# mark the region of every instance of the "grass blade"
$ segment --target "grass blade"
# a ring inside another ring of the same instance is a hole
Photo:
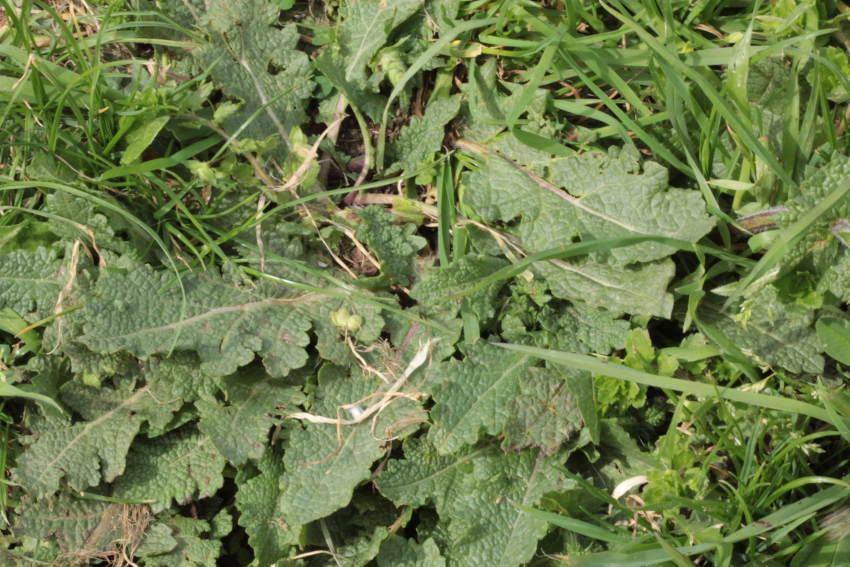
[[[563,528],[581,535],[609,543],[622,545],[630,542],[631,538],[620,536],[610,531],[585,522],[564,516],[540,510],[510,501],[511,505],[521,511],[534,517],[548,522],[553,525]]]
[[[831,417],[825,409],[800,401],[720,387],[715,385],[659,376],[636,370],[590,356],[512,344],[497,343],[499,346],[549,361],[602,375],[650,386],[684,393],[714,397],[719,393],[722,398],[750,405],[810,416],[833,425]]]

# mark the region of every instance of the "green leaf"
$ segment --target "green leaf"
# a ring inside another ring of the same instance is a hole
[[[642,551],[631,551],[627,553],[608,552],[604,553],[595,553],[575,558],[573,564],[577,567],[642,567],[670,562],[670,554],[664,549]],[[676,548],[678,553],[686,555],[698,555],[714,548],[716,544],[711,543]]]
[[[568,389],[575,399],[577,408],[584,424],[585,429],[594,443],[599,444],[601,431],[601,422],[597,406],[596,397],[594,390],[594,383],[592,375],[584,372],[568,371],[560,367],[558,367],[566,381]]]
[[[179,399],[186,403],[196,402],[196,400],[213,401],[223,383],[222,378],[204,373],[200,368],[201,363],[200,359],[193,351],[180,351],[167,358],[153,356],[145,362],[144,371],[145,379],[150,383],[152,395],[162,402]]]
[[[0,398],[5,397],[20,397],[32,399],[52,406],[62,412],[61,408],[53,399],[41,394],[26,391],[7,383],[5,382],[0,382]]]
[[[299,530],[280,521],[279,497],[280,493],[279,480],[284,471],[283,459],[269,450],[258,462],[259,474],[251,477],[247,474],[249,469],[242,470],[237,477],[236,505],[240,512],[239,523],[245,530],[258,567],[269,567],[287,556],[290,548],[298,543]]]
[[[612,147],[608,156],[590,152],[563,158],[555,158],[528,163],[524,167],[497,153],[488,150],[489,163],[469,176],[465,200],[480,215],[488,221],[522,219],[516,233],[525,247],[538,251],[569,243],[577,236],[586,241],[621,236],[655,235],[695,242],[710,231],[714,224],[705,211],[705,205],[699,192],[669,188],[667,171],[653,162],[646,162],[641,173],[637,151],[628,147],[621,150]],[[627,248],[613,249],[610,253],[616,265],[663,259],[675,251],[660,243],[648,242]],[[534,173],[545,168],[551,171],[551,184]]]
[[[148,148],[162,129],[169,121],[171,117],[167,115],[151,119],[145,118],[136,120],[134,127],[127,133],[126,138],[128,145],[123,154],[120,161],[120,165],[127,165],[133,162],[141,155],[144,150]]]
[[[358,212],[359,216],[362,221],[357,231],[357,238],[369,246],[375,254],[380,265],[382,274],[388,277],[390,282],[406,286],[410,284],[410,279],[416,276],[415,256],[417,252],[428,244],[424,238],[413,235],[417,227],[412,224],[399,225],[391,224],[396,220],[395,216],[387,212],[380,205],[371,205]]]
[[[441,365],[437,371],[439,375],[433,379],[439,386],[433,394],[436,404],[431,411],[431,416],[438,430],[432,431],[439,453],[443,455],[451,454],[465,445],[475,444],[482,432],[491,435],[501,434],[511,413],[508,404],[515,401],[520,392],[520,382],[530,378],[529,371],[536,359],[527,355],[505,351],[484,341],[478,341],[469,351],[462,362],[450,361]]]
[[[416,0],[389,0],[381,2],[359,2],[346,4],[347,17],[343,20],[339,27],[336,44],[324,47],[316,60],[317,67],[339,91],[343,93],[350,103],[375,121],[379,121],[386,101],[385,97],[377,93],[377,86],[370,85],[367,70],[370,60],[387,41],[390,33],[400,23],[421,8],[421,3]]]
[[[378,567],[445,567],[446,561],[440,554],[437,544],[430,538],[424,541],[422,545],[411,539],[406,539],[398,535],[385,540],[381,544],[377,560]]]
[[[608,354],[615,349],[623,349],[626,345],[626,338],[630,327],[629,322],[618,318],[610,312],[602,309],[582,309],[571,307],[564,309],[554,309],[547,306],[541,310],[539,321],[542,327],[554,335],[549,340],[549,346],[561,350],[574,352]]]
[[[552,466],[558,457],[547,458],[543,452],[526,451],[506,454],[494,444],[474,451],[462,450],[445,457],[440,456],[429,441],[412,439],[405,443],[405,459],[392,461],[376,481],[382,493],[393,499],[396,504],[423,505],[430,500],[435,504],[440,519],[437,530],[448,536],[452,546],[444,551],[448,564],[461,566],[494,565],[513,567],[530,560],[536,548],[536,541],[547,533],[546,522],[521,513],[509,503],[509,499],[526,506],[534,506],[545,493],[559,488],[558,474]]]
[[[508,265],[507,260],[485,255],[466,255],[451,264],[437,268],[433,267],[426,270],[419,280],[411,289],[410,296],[420,303],[445,306],[449,302],[455,311],[460,308],[462,298],[446,300],[447,297],[459,292],[477,283]],[[491,318],[495,313],[494,301],[506,282],[500,279],[473,293],[469,297],[473,311],[483,320]]]
[[[622,545],[629,542],[629,539],[615,534],[610,531],[586,522],[540,510],[519,504],[512,503],[514,507],[523,512],[532,516],[548,522],[554,525],[575,533],[610,543]]]
[[[84,421],[73,424],[69,415],[58,418],[45,418],[34,428],[34,435],[20,439],[29,447],[19,459],[16,472],[21,484],[37,495],[55,492],[59,487],[59,480],[64,476],[71,487],[81,491],[98,484],[102,479],[110,481],[124,472],[127,452],[143,421],[152,411],[161,411],[150,396],[147,385],[135,391],[127,391],[105,387],[97,388],[82,385],[77,382],[70,382],[61,388],[62,401],[66,406],[82,415]],[[139,499],[150,498],[142,495]]]
[[[403,527],[410,518],[411,510],[407,509],[399,520],[391,526],[378,526],[371,530],[362,532],[359,536],[347,539],[344,545],[336,549],[344,565],[355,567],[364,567],[372,561],[379,553],[384,542],[393,537],[396,530]],[[325,565],[332,567],[335,563],[329,560]]]
[[[281,10],[289,10],[294,6],[295,0],[270,0]]]
[[[59,190],[46,196],[43,211],[73,222],[50,222],[50,231],[69,242],[80,239],[88,246],[94,246],[100,249],[110,250],[120,253],[140,253],[150,244],[150,238],[113,211],[102,211],[88,200]],[[123,209],[122,203],[103,195],[98,196]],[[129,236],[129,241],[117,236],[120,231]]]
[[[439,511],[447,509],[456,498],[460,478],[471,470],[473,460],[482,457],[489,449],[470,450],[465,448],[446,456],[439,455],[436,447],[430,440],[411,438],[404,442],[404,459],[391,459],[386,468],[375,481],[382,494],[399,506],[406,505],[417,508],[432,502]]]
[[[740,305],[738,316],[722,311],[719,304],[709,301],[702,301],[697,312],[701,322],[714,326],[739,348],[747,351],[762,361],[784,368],[791,372],[804,372],[821,373],[825,362],[820,354],[823,349],[813,326],[813,310],[800,308],[784,303],[775,286],[768,286]]]
[[[27,220],[19,224],[0,227],[0,257],[17,250],[22,250],[26,252],[33,253],[40,247],[48,247],[57,239],[54,235],[51,229],[51,223],[45,222],[38,222],[31,220]]]
[[[338,38],[341,54],[346,62],[346,79],[350,80],[359,70],[365,69],[374,54],[386,43],[390,31],[397,25],[422,7],[418,0],[387,0],[383,2],[354,3],[347,5],[346,19],[339,29]]]
[[[817,321],[816,326],[818,337],[825,350],[828,355],[845,365],[850,365],[850,324],[847,320],[835,318],[822,318]]]
[[[60,277],[60,270],[66,261],[58,258],[56,251],[40,247],[33,254],[20,249],[0,257],[0,301],[24,319],[30,311],[47,311],[52,309],[65,282]]]
[[[385,97],[373,91],[367,83],[368,79],[364,68],[348,70],[346,58],[341,52],[341,48],[335,44],[324,46],[315,61],[316,67],[353,107],[355,116],[364,113],[374,120],[379,117],[382,108],[386,101]],[[333,114],[328,117],[332,119]]]
[[[508,416],[505,427],[505,449],[518,450],[531,446],[540,447],[546,454],[553,454],[562,443],[574,432],[582,427],[582,419],[578,404],[562,374],[556,368],[546,368],[530,367],[520,382],[519,393],[516,398],[507,402]],[[582,373],[568,369],[566,371],[579,377]]]
[[[30,350],[37,353],[40,349],[41,345],[41,336],[33,329],[29,329],[30,325],[16,313],[11,309],[7,307],[0,307],[0,330],[13,336],[20,336],[21,340],[25,342]]]
[[[262,355],[267,369],[273,376],[285,376],[291,369],[303,366],[308,358],[304,349],[309,343],[310,315],[299,308],[316,309],[307,306],[315,301],[323,301],[325,297],[315,294],[303,299],[286,290],[277,290],[273,296],[265,296],[257,291],[244,291],[224,281],[216,271],[195,272],[182,278],[186,294],[185,319],[180,316],[183,297],[179,289],[172,285],[173,275],[166,273],[158,273],[149,266],[123,258],[112,266],[124,268],[128,272],[105,271],[97,281],[98,296],[90,301],[83,310],[85,321],[85,334],[78,339],[95,352],[104,354],[125,351],[143,359],[157,353],[169,353],[173,347],[179,350],[196,350],[202,359],[201,370],[215,376],[229,375],[253,360],[256,353]]]
[[[60,549],[65,553],[75,553],[84,548],[90,553],[95,553],[110,550],[115,539],[122,536],[121,504],[75,498],[63,492],[52,501],[45,499],[35,502],[28,502],[22,509],[21,517],[13,532],[18,537],[30,536],[44,542],[55,536],[60,545]]]
[[[309,79],[311,75],[311,65],[306,53],[296,48],[300,35],[294,22],[278,28],[279,8],[273,2],[214,0],[204,5],[207,11],[199,10],[210,35],[210,42],[192,51],[192,55],[206,68],[211,68],[211,76],[222,88],[227,95],[240,99],[244,104],[222,122],[228,133],[235,133],[261,108],[283,92],[293,89],[267,106],[242,130],[242,136],[247,139],[262,140],[275,135],[283,144],[272,153],[276,157],[283,159],[291,149],[289,131],[306,121],[305,105],[315,85]]]
[[[667,171],[648,162],[644,173],[639,173],[637,155],[612,151],[609,157],[587,154],[566,158],[545,159],[523,167],[485,148],[479,147],[489,158],[488,164],[466,177],[465,201],[487,222],[513,222],[518,216],[520,221],[511,231],[526,250],[533,252],[564,246],[579,237],[586,241],[621,235],[659,235],[694,242],[710,230],[713,223],[704,212],[704,205],[698,192],[666,188]],[[595,255],[580,261],[539,263],[537,268],[549,281],[553,293],[559,297],[584,301],[590,306],[605,306],[608,310],[667,317],[672,307],[672,298],[664,292],[672,274],[672,265],[664,259],[675,250],[659,242],[646,242],[627,247],[613,249],[605,255]],[[550,168],[557,185],[567,188],[568,193],[535,175],[534,169]],[[637,201],[654,203],[650,208],[636,206]],[[636,262],[652,262],[627,266]]]
[[[209,537],[211,530],[210,524],[206,521],[178,516],[174,516],[164,524],[171,532],[170,539],[176,540],[176,546],[165,553],[152,553],[160,550],[148,548],[143,556],[146,567],[172,567],[176,565],[182,567],[216,567],[216,561],[222,551],[222,544],[220,540]]]
[[[224,379],[223,388],[227,395],[228,404],[224,405],[216,400],[197,400],[196,405],[202,414],[198,426],[201,431],[206,434],[225,459],[235,466],[243,465],[248,459],[258,459],[262,457],[266,448],[270,428],[275,421],[270,415],[278,411],[283,411],[296,404],[303,403],[304,397],[298,389],[290,387],[285,380],[273,377],[262,369],[253,368],[240,371]]]
[[[422,118],[416,116],[412,117],[409,124],[403,128],[397,139],[387,147],[387,159],[389,164],[383,172],[383,176],[388,176],[398,171],[413,172],[422,165],[435,153],[440,151],[445,134],[445,126],[458,115],[460,109],[461,97],[457,95],[447,99],[435,100],[428,105]]]
[[[837,541],[823,541],[827,538],[821,538],[803,547],[794,557],[790,564],[791,567],[838,567],[846,565],[850,562],[850,539],[846,538],[842,538]]]
[[[534,506],[545,493],[558,489],[558,474],[552,466],[554,459],[545,458],[542,452],[537,456],[530,450],[517,455],[512,454],[505,456],[491,451],[489,458],[476,462],[476,468],[481,467],[475,480],[468,476],[451,508],[448,529],[454,543],[448,557],[452,565],[474,567],[481,565],[512,567],[520,565],[532,559],[537,548],[537,542],[549,531],[547,522],[524,514],[511,505],[510,500],[525,506]]]
[[[51,356],[41,352],[28,361],[26,369],[34,374],[30,379],[32,392],[43,395],[51,401],[47,403],[39,401],[39,406],[44,414],[51,418],[60,418],[65,408],[55,409],[54,405],[60,396],[60,388],[72,378],[68,365],[62,357]]]
[[[291,432],[290,443],[284,457],[285,471],[279,482],[282,490],[279,502],[283,520],[290,526],[297,526],[329,515],[349,503],[354,488],[370,476],[372,463],[383,455],[385,444],[380,438],[394,424],[416,409],[417,404],[407,399],[399,398],[383,410],[373,427],[370,419],[354,424],[337,426],[331,423],[306,423],[303,427],[297,427]],[[340,407],[358,402],[364,410],[371,404],[379,401],[381,397],[369,398],[372,393],[384,390],[385,384],[376,377],[370,379],[360,371],[350,375],[344,367],[326,363],[319,371],[318,382],[310,414],[333,419],[351,419],[351,414]],[[414,431],[408,427],[405,433]]]
[[[678,550],[665,540],[660,534],[656,533],[655,535],[658,542],[671,558],[677,567],[694,567],[694,563],[688,559]]]
[[[794,220],[793,224],[788,223],[782,233],[773,243],[770,249],[744,279],[739,283],[734,292],[726,301],[724,308],[729,306],[754,282],[766,274],[790,253],[792,260],[799,261],[802,257],[801,252],[794,250],[800,243],[821,222],[821,217],[829,218],[846,211],[848,204],[842,202],[850,191],[850,181],[840,177],[840,171],[850,168],[850,160],[840,160],[835,167],[821,173],[810,183],[801,188],[800,198],[787,204],[792,211],[789,215],[789,221]],[[802,192],[814,184],[814,190]],[[819,187],[815,184],[819,181],[823,184]],[[803,211],[807,204],[811,207]]]
[[[169,508],[173,499],[180,503],[210,496],[223,485],[222,472],[226,463],[207,436],[197,431],[194,426],[186,426],[162,436],[143,440],[133,444],[127,457],[127,469],[115,483],[114,493],[116,497],[131,500],[155,499],[150,509],[155,513]]]

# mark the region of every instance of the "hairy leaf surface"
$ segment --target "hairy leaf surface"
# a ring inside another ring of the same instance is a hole
[[[304,348],[309,342],[306,332],[310,327],[310,318],[299,306],[323,301],[322,296],[312,295],[307,298],[292,296],[281,298],[264,296],[254,292],[244,291],[226,282],[214,271],[191,274],[183,279],[187,306],[181,318],[182,300],[180,288],[172,283],[172,274],[155,272],[149,265],[124,260],[126,273],[108,272],[102,274],[97,283],[99,296],[88,303],[85,309],[85,334],[79,339],[97,353],[111,353],[123,350],[143,359],[158,353],[169,353],[176,337],[178,350],[196,350],[202,358],[201,370],[218,377],[230,374],[253,360],[256,353],[261,355],[271,375],[284,376],[292,369],[303,365],[307,358]]]
[[[173,498],[180,504],[194,497],[201,498],[211,496],[223,483],[222,472],[225,462],[208,437],[190,425],[162,436],[135,443],[127,457],[128,466],[125,473],[115,482],[115,494],[120,498],[135,500],[153,499],[152,510],[158,512],[169,507]]]

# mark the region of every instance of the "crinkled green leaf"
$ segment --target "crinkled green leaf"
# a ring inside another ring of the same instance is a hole
[[[341,52],[346,62],[346,72],[349,77],[358,69],[365,68],[374,54],[384,45],[393,27],[421,8],[421,3],[417,0],[387,0],[380,2],[354,2],[346,5],[345,19],[338,32],[338,41]]]
[[[279,497],[280,493],[279,480],[284,471],[283,460],[281,456],[268,451],[258,462],[259,474],[249,478],[244,470],[237,477],[236,505],[240,512],[239,523],[245,530],[258,567],[268,567],[288,555],[290,547],[298,543],[299,530],[297,526],[291,527],[280,519]]]
[[[462,321],[447,314],[439,307],[424,308],[418,305],[407,310],[410,315],[423,316],[432,322],[440,324],[446,331],[391,313],[387,314],[387,328],[390,332],[393,345],[404,345],[407,340],[407,346],[401,351],[396,354],[400,366],[404,367],[412,361],[419,349],[413,345],[423,345],[431,340],[431,353],[432,361],[436,363],[454,354],[456,344],[460,337],[462,326]]]
[[[577,401],[568,387],[567,382],[559,371],[553,368],[530,367],[525,376],[521,377],[518,396],[507,404],[508,416],[505,428],[505,437],[504,446],[511,450],[519,450],[531,446],[541,447],[545,453],[552,454],[575,431],[581,428],[582,420]]]
[[[385,211],[383,207],[376,205],[370,205],[359,212],[359,216],[362,221],[357,231],[357,238],[368,245],[375,254],[380,265],[382,274],[389,278],[390,282],[409,286],[410,280],[416,275],[415,254],[427,244],[424,238],[413,235],[417,227],[412,224],[399,225],[391,224],[396,220],[395,216]]]
[[[488,449],[473,450],[464,448],[454,453],[444,456],[439,454],[436,447],[430,440],[415,438],[404,441],[404,459],[391,459],[386,468],[375,481],[382,494],[393,501],[397,506],[406,505],[417,508],[431,502],[440,510],[444,510],[457,496],[458,478],[468,473],[471,469],[473,460],[482,456]]]
[[[122,521],[120,504],[76,498],[66,493],[62,493],[53,500],[27,501],[22,506],[22,512],[14,532],[17,537],[29,536],[45,542],[51,536],[55,536],[62,551],[66,553],[74,553],[84,548],[93,554],[111,549],[113,540],[121,537],[121,527]]]
[[[184,351],[167,358],[152,357],[144,363],[143,374],[150,388],[150,396],[157,401],[157,412],[148,416],[148,423],[144,433],[149,437],[155,437],[177,428],[196,417],[196,411],[193,405],[183,405],[200,399],[213,400],[221,385],[221,378],[211,376],[200,370],[200,360],[194,352]]]
[[[469,95],[466,110],[470,115],[469,121],[472,125],[465,135],[474,140],[484,142],[501,131],[504,127],[506,117],[517,103],[523,93],[524,89],[516,87],[510,95],[505,95],[500,92],[500,82],[498,78],[498,62],[496,58],[491,58],[481,65],[476,65],[475,70],[465,88]],[[548,91],[537,88],[528,107],[529,116],[541,116],[546,110],[547,97]],[[511,83],[501,83],[506,88],[513,87]]]
[[[403,433],[392,429],[395,424],[416,409],[418,404],[404,398],[398,398],[383,410],[374,427],[369,419],[353,425],[341,425],[338,431],[335,424],[307,423],[291,432],[289,447],[284,456],[285,471],[280,480],[281,489],[280,506],[283,520],[290,526],[300,525],[326,516],[349,503],[354,488],[370,476],[372,463],[383,454],[385,445],[381,437]],[[364,399],[376,392],[385,390],[386,386],[379,378],[357,372],[350,375],[345,368],[326,363],[319,371],[318,384],[310,410],[310,414],[335,419],[351,419],[351,414],[340,407],[358,402],[364,410],[372,403],[376,403],[380,398]],[[402,431],[409,433],[415,430],[408,427]]]
[[[109,271],[102,273],[97,283],[99,295],[85,306],[85,334],[78,339],[96,352],[107,354],[124,350],[143,359],[153,354],[169,353],[177,336],[176,350],[197,350],[202,359],[201,370],[219,376],[231,374],[254,359],[255,354],[260,354],[269,372],[276,376],[284,376],[292,369],[303,365],[308,357],[304,348],[310,342],[306,332],[310,327],[309,315],[298,307],[325,300],[323,296],[313,294],[306,297],[266,297],[254,292],[241,290],[226,282],[214,271],[194,273],[184,277],[183,285],[186,295],[185,317],[181,318],[182,297],[180,288],[172,284],[173,274],[156,272],[149,266],[122,258],[122,267],[128,272]]]
[[[433,101],[427,108],[422,118],[415,116],[411,118],[410,124],[403,128],[398,138],[387,147],[387,159],[389,164],[383,173],[388,176],[395,172],[400,171],[410,172],[419,169],[429,157],[440,150],[445,136],[445,126],[459,114],[461,97],[456,95],[447,99]]]
[[[38,248],[35,252],[31,253],[20,250],[9,253],[0,258],[0,301],[22,317],[33,311],[45,311],[51,309],[58,300],[60,292],[65,282],[60,278],[67,269],[65,260],[59,258],[55,250],[43,248]]]
[[[421,545],[412,539],[408,539],[398,536],[394,536],[382,542],[377,559],[378,567],[445,567],[446,563],[433,539],[426,539]]]
[[[144,557],[150,555],[159,555],[173,550],[178,546],[178,542],[172,535],[172,530],[166,524],[156,523],[148,528],[145,535],[136,551],[137,557]]]
[[[379,526],[370,531],[349,540],[336,550],[341,557],[344,564],[354,567],[364,567],[377,556],[384,542],[391,538],[397,529],[404,526],[400,525],[391,527],[385,526]],[[405,513],[400,524],[406,524],[411,514],[411,510],[409,508]],[[336,564],[330,559],[324,562],[329,567]]]
[[[392,29],[422,7],[418,0],[386,0],[381,2],[357,2],[344,5],[345,15],[339,27],[336,44],[325,46],[316,60],[317,67],[339,91],[345,95],[349,102],[366,114],[376,122],[380,120],[387,98],[377,93],[377,85],[369,84],[367,69],[370,60],[386,42]]]
[[[216,567],[216,561],[222,551],[222,544],[220,540],[208,537],[211,530],[210,524],[205,521],[175,515],[164,524],[171,530],[173,538],[178,544],[166,553],[150,553],[159,550],[149,548],[144,556],[145,566],[150,567]]]
[[[79,239],[88,246],[123,253],[138,253],[146,248],[150,239],[124,218],[111,211],[102,212],[89,200],[59,190],[46,196],[44,211],[75,223],[62,222],[58,220],[52,220],[49,226],[55,234],[69,242]],[[97,195],[119,206],[123,206],[108,197]],[[131,240],[125,240],[117,235],[120,233],[125,234]]]
[[[115,482],[114,491],[117,498],[133,500],[156,500],[150,507],[155,513],[168,508],[174,498],[180,504],[191,499],[209,497],[222,486],[225,461],[208,437],[193,426],[186,426],[153,439],[142,439],[133,444],[127,457],[127,467],[123,475]]]
[[[832,293],[845,303],[850,302],[850,254],[843,254],[838,262],[834,263],[830,269],[825,275],[824,279],[821,285]]]
[[[397,508],[367,485],[355,490],[350,505],[339,510],[324,520],[320,526],[315,523],[305,527],[302,537],[310,541],[327,542],[329,538],[344,565],[363,567],[375,558],[383,541],[404,529],[412,517],[413,510],[408,507]],[[333,557],[316,557],[314,564],[318,566],[332,567],[336,564]]]
[[[538,251],[569,243],[576,237],[586,240],[639,235],[661,235],[694,242],[709,232],[714,224],[706,212],[701,194],[697,191],[669,188],[667,170],[652,162],[646,162],[641,170],[636,150],[627,148],[622,150],[612,148],[608,155],[591,152],[529,164],[530,169],[548,168],[552,184],[559,189],[557,193],[542,186],[528,175],[501,157],[490,156],[488,165],[467,176],[468,188],[464,199],[487,221],[522,219],[516,232],[525,247]],[[658,243],[646,243],[630,247],[615,249],[609,252],[617,265],[656,260],[669,256],[675,250]]]
[[[199,400],[213,401],[223,382],[222,378],[204,373],[200,368],[201,362],[199,358],[195,353],[188,351],[182,351],[165,358],[153,356],[144,363],[144,377],[151,385],[151,391],[160,402],[170,401],[179,397],[183,402],[190,403]]]
[[[465,478],[464,490],[458,491],[459,497],[452,506],[448,528],[454,543],[449,555],[449,565],[461,567],[481,567],[485,566],[516,567],[532,559],[537,548],[537,542],[548,532],[548,523],[523,513],[511,506],[510,500],[526,506],[534,506],[545,493],[558,489],[558,474],[552,465],[557,462],[556,458],[546,458],[542,452],[526,451],[505,456],[493,451],[487,458],[476,462],[474,476]]]
[[[55,401],[60,398],[60,388],[72,378],[67,362],[63,357],[49,356],[42,352],[28,361],[27,370],[34,373],[30,380],[34,391]],[[51,404],[39,402],[39,407],[44,414],[52,418],[61,418],[62,414],[58,409]]]
[[[592,152],[565,158],[526,159],[525,172],[497,154],[488,155],[488,164],[465,177],[464,201],[488,222],[520,220],[512,231],[528,251],[537,251],[565,245],[578,237],[585,240],[652,233],[695,242],[713,227],[699,192],[667,187],[667,170],[648,161],[641,173],[636,154],[626,150],[612,152],[607,156]],[[606,256],[595,255],[582,261],[558,261],[538,265],[537,269],[549,280],[552,291],[557,296],[586,302],[590,306],[603,306],[613,311],[669,317],[673,298],[664,292],[674,269],[666,258],[675,250],[656,242],[611,250]],[[557,191],[545,187],[544,181],[535,181],[534,173],[548,176]]]
[[[748,356],[758,363],[765,362],[795,373],[805,372],[818,373],[823,372],[824,360],[821,353],[823,349],[813,326],[814,316],[813,310],[786,305],[781,300],[775,287],[768,286],[752,298],[743,302],[737,311],[733,309],[721,313],[719,304],[706,301],[702,302],[698,312],[701,321],[717,328]]]
[[[411,290],[411,297],[422,303],[445,306],[447,302],[445,298],[466,289],[508,265],[507,261],[496,257],[483,255],[466,255],[448,266],[434,267],[427,270]],[[493,302],[506,281],[502,280],[494,283],[470,295],[469,299],[473,310],[481,319],[488,319],[495,314]],[[449,301],[456,311],[460,307],[462,297]]]
[[[844,196],[812,224],[807,234],[783,256],[780,262],[780,275],[788,274],[805,260],[812,264],[803,266],[813,272],[819,279],[823,276],[825,287],[836,289],[840,298],[847,287],[836,276],[845,270],[845,259],[850,253],[845,242],[839,236],[843,231],[842,227],[850,217],[850,198]],[[804,215],[813,209],[845,182],[850,172],[850,158],[836,153],[831,158],[829,163],[819,168],[806,168],[806,176],[799,188],[789,190],[789,198],[785,203],[788,212],[780,210],[771,215],[771,220],[775,221],[778,229],[787,230]]]
[[[547,531],[547,523],[523,514],[510,505],[510,500],[531,506],[537,503],[543,494],[558,488],[558,474],[552,465],[558,462],[556,457],[548,458],[542,452],[528,451],[506,454],[494,445],[471,452],[462,451],[446,457],[439,456],[434,446],[422,441],[415,443],[411,440],[405,444],[405,459],[391,462],[377,480],[380,491],[399,504],[422,505],[430,499],[435,503],[439,516],[438,531],[446,533],[450,548],[443,551],[448,565],[471,566],[498,565],[506,567],[515,567],[531,559],[537,547],[537,542]]]
[[[223,121],[226,131],[234,133],[259,109],[283,93],[288,92],[266,107],[243,131],[242,138],[262,140],[274,135],[282,142],[274,153],[281,158],[288,154],[289,134],[292,129],[306,121],[305,105],[312,92],[311,67],[307,54],[295,48],[300,37],[295,23],[277,28],[279,9],[270,2],[255,2],[247,0],[213,0],[206,4],[206,13],[202,12],[202,23],[209,28],[210,42],[194,51],[193,55],[205,67],[210,67],[220,56],[221,60],[212,68],[211,76],[227,94],[243,101],[243,105]]]
[[[569,299],[585,308],[590,309],[602,307],[615,313],[623,312],[641,315],[669,318],[673,307],[673,296],[665,291],[675,272],[675,265],[668,259],[622,267],[615,267],[589,259],[574,262],[558,261],[538,264],[536,267],[547,279],[554,296]]]
[[[768,57],[749,65],[747,77],[747,98],[750,103],[760,106],[776,115],[781,116],[784,111],[787,98],[790,94],[787,86],[793,72],[792,68],[785,65],[785,59],[781,57]]]
[[[269,415],[278,411],[283,412],[294,405],[303,402],[304,397],[298,389],[290,387],[285,380],[273,377],[261,368],[251,368],[242,370],[224,379],[224,390],[227,395],[227,405],[215,400],[197,400],[196,405],[202,414],[198,428],[207,435],[222,455],[232,464],[237,466],[242,465],[249,459],[260,459],[265,451],[271,426],[276,421]]]
[[[439,430],[436,434],[436,444],[440,453],[444,455],[452,453],[464,446],[474,444],[482,432],[491,435],[501,434],[510,413],[507,405],[515,400],[519,392],[520,381],[524,379],[535,360],[529,356],[513,352],[509,353],[484,341],[478,341],[467,353],[462,362],[452,361],[442,364],[435,380],[439,385],[433,395],[437,403],[431,411],[431,416]]]
[[[321,310],[312,313],[313,330],[317,336],[317,342],[316,346],[323,359],[332,361],[338,364],[357,364],[357,360],[351,350],[347,337],[354,339],[365,344],[371,343],[378,340],[386,325],[383,310],[378,307],[346,300],[329,300]],[[333,323],[332,314],[343,309],[362,319],[357,330],[343,329]]]
[[[150,395],[148,384],[134,391],[114,389],[108,387],[94,388],[75,381],[61,387],[62,399],[65,406],[81,414],[84,420],[74,424],[68,414],[58,418],[46,418],[34,428],[33,435],[20,439],[29,447],[18,460],[16,474],[21,484],[37,495],[55,492],[59,487],[59,480],[64,476],[71,487],[81,491],[100,483],[101,478],[109,482],[124,472],[127,452],[145,418],[168,410],[159,406]]]
[[[333,44],[325,46],[315,60],[316,67],[338,91],[343,94],[348,102],[375,121],[379,120],[386,104],[386,97],[380,94],[376,86],[368,84],[368,78],[364,69],[349,72],[346,67],[346,61],[338,45]],[[327,118],[333,119],[336,105],[331,108],[325,108],[330,114]]]
[[[590,373],[561,365],[556,366],[567,384],[567,388],[574,398],[584,426],[581,434],[588,434],[593,443],[600,443],[601,427],[601,421],[597,404],[597,398],[594,389],[594,380]]]
[[[555,336],[547,337],[548,346],[555,350],[572,352],[609,354],[611,350],[624,348],[630,327],[629,322],[615,317],[612,313],[602,309],[580,309],[573,307],[565,309],[554,309],[547,307],[542,310],[540,318],[540,325]]]
[[[610,492],[622,481],[636,476],[645,475],[648,471],[656,469],[657,462],[655,456],[641,450],[636,441],[613,419],[601,420],[601,427],[600,444],[593,449],[596,453],[592,462],[584,460],[576,473],[586,478],[590,477],[594,478],[594,485],[598,480],[602,488]]]

